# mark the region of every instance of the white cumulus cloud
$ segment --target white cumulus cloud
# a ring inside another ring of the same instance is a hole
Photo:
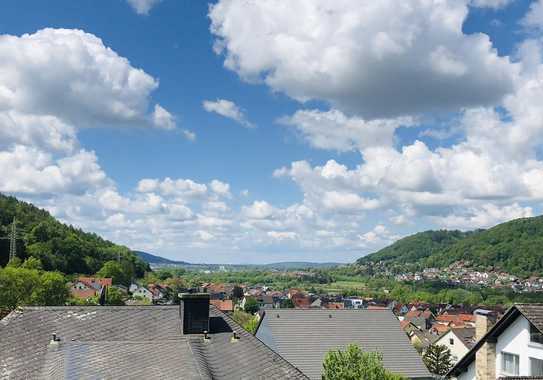
[[[207,112],[211,112],[216,113],[222,116],[233,120],[237,122],[243,126],[248,128],[252,128],[255,126],[250,122],[249,122],[245,114],[234,102],[224,99],[217,99],[216,101],[206,100],[202,103],[204,108]]]
[[[326,101],[341,111],[371,118],[378,118],[440,110],[456,110],[461,107],[481,106],[498,104],[504,96],[512,91],[517,69],[506,57],[499,57],[487,35],[478,33],[467,35],[463,33],[462,27],[469,10],[469,0],[410,0],[399,3],[395,0],[367,1],[338,0],[333,2],[322,0],[283,1],[277,0],[222,0],[210,7],[211,31],[215,37],[215,51],[225,57],[224,65],[248,82],[263,82],[272,88],[302,102],[313,99]],[[479,1],[479,5],[492,3]]]

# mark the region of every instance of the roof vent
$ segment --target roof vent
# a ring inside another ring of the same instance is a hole
[[[233,330],[232,335],[231,341],[234,342],[238,341],[240,338],[240,337],[236,331],[234,331]]]
[[[183,293],[179,295],[180,301],[180,316],[184,334],[206,334],[209,330],[209,304],[210,296],[206,293]]]
[[[52,333],[52,338],[50,342],[51,345],[57,345],[59,344],[61,340],[57,335],[56,333]]]

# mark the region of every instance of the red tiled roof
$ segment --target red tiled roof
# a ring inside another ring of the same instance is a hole
[[[233,311],[234,308],[232,300],[210,300],[210,303],[216,307],[221,311]]]
[[[88,286],[93,286],[93,284],[98,284],[101,286],[111,286],[112,284],[112,278],[108,278],[90,277],[80,276],[77,280],[87,285]]]

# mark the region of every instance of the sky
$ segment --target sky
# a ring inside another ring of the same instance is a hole
[[[483,229],[511,219],[540,215],[543,194],[543,0],[361,0],[220,0],[213,2],[186,0],[62,0],[51,1],[3,0],[0,15],[0,191],[44,208],[62,221],[96,233],[119,244],[178,260],[202,263],[266,263],[284,261],[350,262],[415,232],[431,229]]]

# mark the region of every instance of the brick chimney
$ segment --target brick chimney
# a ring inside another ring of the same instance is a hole
[[[205,332],[209,332],[209,313],[210,295],[206,293],[183,293],[179,295],[180,301],[180,316],[183,330],[183,334],[202,334]]]
[[[475,363],[476,367],[476,380],[496,380],[496,338],[488,336],[486,341],[476,353],[476,359]],[[476,313],[476,341],[480,340],[489,330],[492,326],[494,322],[493,316],[488,311],[480,311]]]

